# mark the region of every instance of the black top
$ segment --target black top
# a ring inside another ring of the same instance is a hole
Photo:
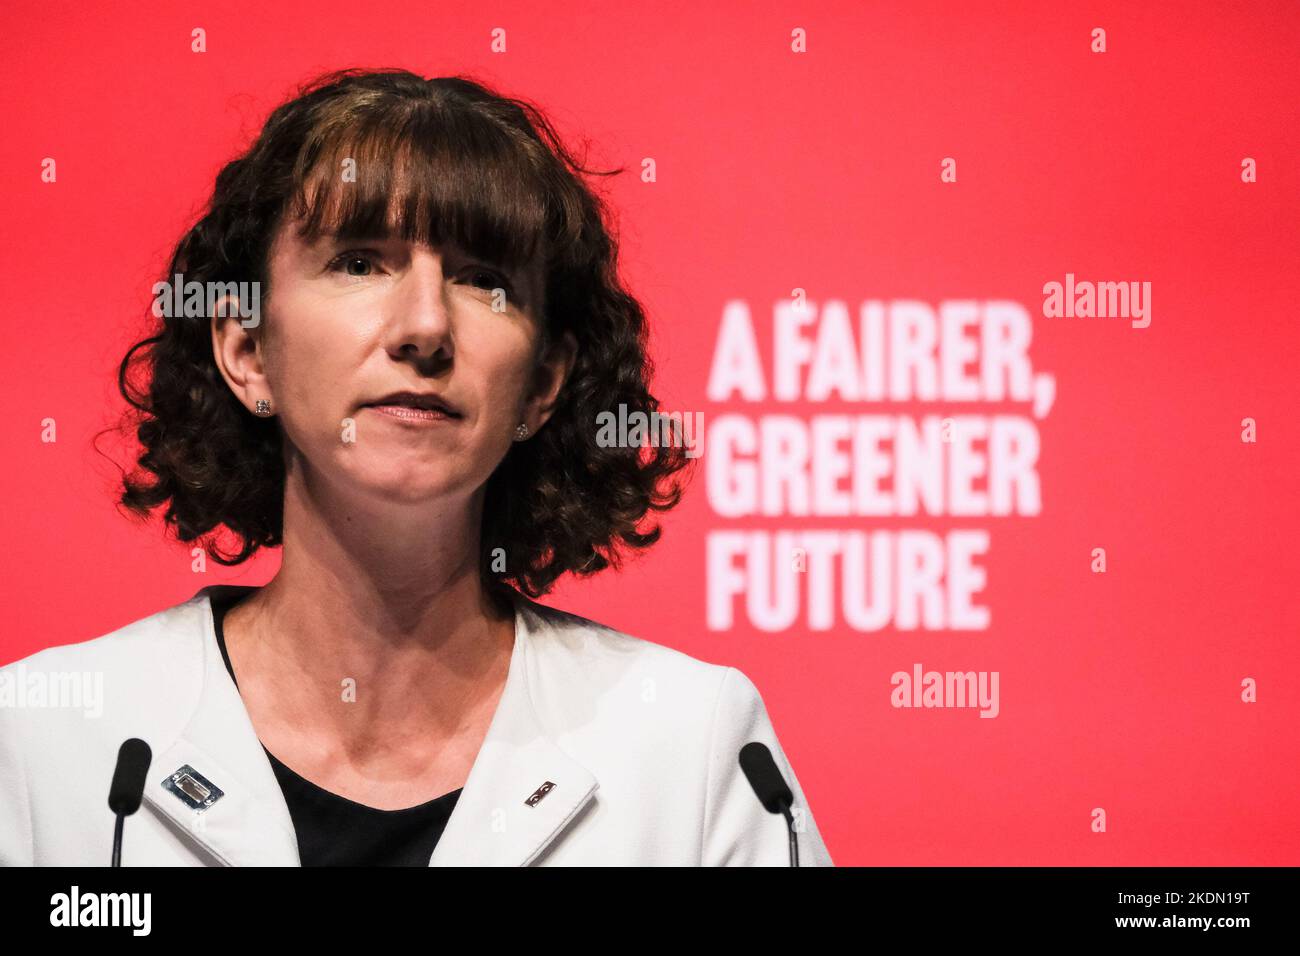
[[[284,795],[297,837],[301,866],[427,866],[462,791],[453,791],[419,806],[396,810],[384,810],[360,804],[325,790],[294,772],[264,748]],[[226,585],[211,594],[215,631],[225,665],[238,688],[225,643],[223,620],[226,612],[257,587]]]

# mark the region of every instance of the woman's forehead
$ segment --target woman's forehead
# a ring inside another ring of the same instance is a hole
[[[434,249],[457,250],[500,265],[521,269],[536,266],[545,270],[548,256],[548,241],[540,229],[511,230],[508,216],[502,221],[469,200],[438,210],[421,202],[419,193],[409,195],[399,187],[362,203],[350,201],[345,193],[330,187],[322,198],[315,187],[305,186],[300,203],[287,207],[284,218],[285,227],[307,242],[345,240],[404,241]]]

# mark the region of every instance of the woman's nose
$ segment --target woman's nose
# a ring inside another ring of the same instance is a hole
[[[431,357],[448,344],[450,337],[450,316],[442,256],[426,250],[417,250],[412,256],[410,266],[397,281],[386,304],[386,337],[390,352],[396,354],[414,351],[419,357]]]

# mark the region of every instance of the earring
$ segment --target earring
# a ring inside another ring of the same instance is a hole
[[[258,399],[256,402],[256,407],[255,411],[258,416],[269,416],[271,413],[271,404],[269,400],[263,399]]]
[[[515,440],[520,441],[524,440],[530,435],[530,429],[526,423],[520,423],[515,430]]]

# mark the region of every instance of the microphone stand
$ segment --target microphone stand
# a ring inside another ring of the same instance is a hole
[[[793,816],[790,811],[788,804],[782,801],[781,810],[787,824],[789,840],[789,845],[790,867],[799,867],[797,836],[794,826]]]
[[[116,819],[114,833],[111,867],[121,867],[121,849],[123,834],[125,815],[119,813],[115,815]]]

